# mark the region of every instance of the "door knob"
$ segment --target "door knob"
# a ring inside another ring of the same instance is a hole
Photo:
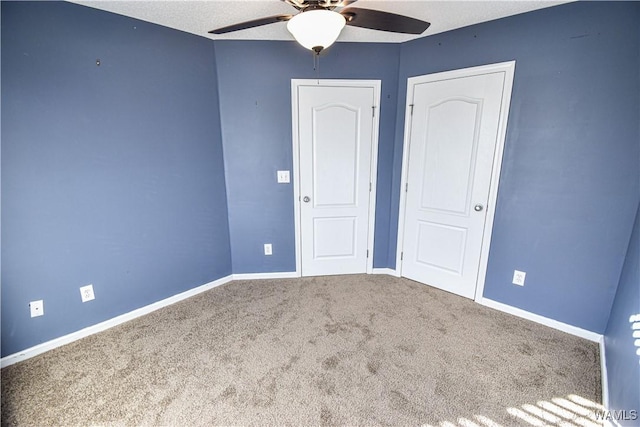
[[[303,199],[304,202],[307,203],[311,200],[310,199],[308,196],[305,196]]]
[[[477,204],[474,206],[474,210],[477,212],[479,212],[483,210],[483,208],[484,208],[482,204]]]

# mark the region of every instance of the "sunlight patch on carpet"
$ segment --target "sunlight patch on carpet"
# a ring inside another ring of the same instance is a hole
[[[573,394],[563,397],[556,397],[546,401],[539,401],[535,404],[524,404],[519,407],[510,407],[505,410],[508,414],[530,426],[537,427],[602,427],[606,412],[602,405],[580,396]],[[449,421],[443,421],[435,425],[426,424],[421,427],[503,427],[502,425],[483,415],[475,415],[473,420],[462,417],[458,418],[456,423]]]

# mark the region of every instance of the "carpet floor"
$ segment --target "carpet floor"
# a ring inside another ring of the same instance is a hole
[[[76,425],[311,425],[420,425],[450,427],[540,426],[583,427],[598,426],[594,415],[601,399],[598,344],[479,305],[460,297],[409,280],[380,275],[355,275],[293,279],[234,281],[113,328],[2,369],[2,425]]]

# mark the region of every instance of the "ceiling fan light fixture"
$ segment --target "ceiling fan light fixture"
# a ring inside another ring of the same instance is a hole
[[[298,14],[288,21],[287,28],[299,44],[306,48],[314,51],[318,54],[320,50],[327,48],[335,42],[346,23],[345,19],[341,14],[334,11],[324,10],[310,10]]]

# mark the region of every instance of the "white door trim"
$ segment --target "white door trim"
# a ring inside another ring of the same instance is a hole
[[[403,248],[406,202],[406,193],[405,189],[407,184],[409,152],[408,148],[410,139],[412,94],[414,85],[456,78],[467,77],[504,71],[505,75],[502,97],[502,104],[499,119],[496,146],[491,177],[491,181],[487,206],[479,268],[474,300],[478,302],[482,299],[485,282],[497,197],[506,133],[507,122],[509,111],[515,68],[515,61],[506,62],[461,69],[414,77],[410,77],[407,82],[407,100],[406,104],[403,149],[401,188],[399,210],[396,261],[396,270],[401,277],[402,271],[401,253]]]
[[[296,276],[301,278],[302,272],[301,245],[301,221],[300,214],[301,210],[300,189],[299,140],[298,117],[298,88],[304,86],[357,87],[371,87],[374,91],[374,111],[372,137],[372,147],[370,171],[370,177],[371,189],[369,201],[369,218],[367,247],[368,253],[366,272],[371,275],[373,271],[374,237],[377,177],[378,153],[379,125],[381,80],[357,80],[309,79],[291,79],[292,116],[293,175],[292,173],[294,197],[295,237]]]

